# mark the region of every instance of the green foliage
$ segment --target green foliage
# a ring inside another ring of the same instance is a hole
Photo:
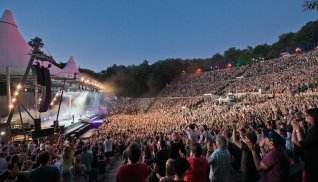
[[[39,47],[37,48],[41,48],[45,45],[44,44],[41,38],[37,37],[33,38],[35,39],[31,39],[28,43],[32,48]]]
[[[317,10],[318,8],[318,1],[316,0],[306,0],[303,5],[304,10]]]
[[[244,50],[240,53],[240,54],[235,64],[237,64],[234,66],[239,67],[243,65],[251,64],[253,63],[252,58],[253,60],[253,53],[251,48],[249,48]]]
[[[92,77],[97,78],[99,77],[99,74],[94,72],[95,71],[93,71],[89,69],[79,68],[79,71],[82,73],[84,73]],[[60,66],[61,64],[63,62],[60,62]],[[66,63],[63,67],[62,65],[62,68],[66,65]]]
[[[139,65],[131,65],[127,66],[115,64],[98,73],[87,69],[80,69],[80,71],[90,75],[95,78],[101,81],[111,83],[116,89],[116,96],[141,97],[148,97],[157,95],[160,91],[176,77],[184,72],[189,73],[194,73],[196,69],[200,68],[203,71],[208,71],[217,66],[219,68],[223,68],[230,63],[239,66],[253,63],[253,60],[259,60],[276,58],[282,53],[287,51],[292,52],[298,47],[307,50],[315,48],[318,42],[318,21],[312,21],[303,26],[298,32],[289,32],[278,36],[278,41],[271,45],[265,44],[261,44],[254,47],[248,46],[243,49],[232,47],[224,51],[224,54],[217,53],[209,58],[183,59],[175,59],[169,58],[164,60],[160,60],[152,64],[145,60]],[[62,67],[62,63],[59,63]]]

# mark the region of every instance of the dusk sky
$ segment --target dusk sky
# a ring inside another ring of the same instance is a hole
[[[318,11],[303,11],[302,0],[269,0],[265,1],[257,0],[222,0],[218,1],[212,0],[98,0],[93,1],[75,0],[56,0],[52,1],[26,0],[22,1],[14,0],[0,0],[0,15],[7,9],[12,11],[19,30],[27,42],[36,36],[41,37],[49,51],[56,61],[66,62],[72,54],[78,66],[96,71],[100,71],[113,64],[139,64],[145,59],[152,63],[158,60],[168,58],[207,58],[218,52],[223,53],[227,49],[231,47],[243,48],[264,43],[270,44],[278,40],[279,34],[298,31],[303,25],[309,21],[318,19]]]

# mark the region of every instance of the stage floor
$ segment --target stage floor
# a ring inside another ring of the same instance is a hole
[[[87,120],[89,118],[85,117],[74,117],[74,121],[73,123],[73,119],[63,119],[59,121],[59,125],[62,126],[64,125],[66,127],[70,126],[72,124],[79,122],[83,120]],[[45,120],[43,121],[42,119],[41,123],[41,127],[44,128],[48,128],[52,126],[50,125],[53,125],[54,120],[52,119],[50,120]]]

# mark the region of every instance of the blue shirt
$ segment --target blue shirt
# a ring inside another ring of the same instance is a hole
[[[231,156],[228,150],[226,149],[222,150],[224,149],[217,148],[208,159],[208,162],[211,166],[209,177],[211,181],[214,180],[225,182],[229,181],[230,177],[231,163]]]

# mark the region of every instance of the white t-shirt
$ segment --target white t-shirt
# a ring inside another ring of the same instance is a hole
[[[186,132],[188,136],[188,137],[191,141],[193,143],[197,143],[198,141],[198,139],[199,135],[197,131],[193,130],[186,130]]]
[[[105,152],[111,152],[112,150],[112,139],[106,139],[104,143],[105,145]]]
[[[200,142],[201,142],[207,138],[208,138],[212,139],[212,135],[211,134],[208,130],[203,132],[202,133],[200,137]]]

